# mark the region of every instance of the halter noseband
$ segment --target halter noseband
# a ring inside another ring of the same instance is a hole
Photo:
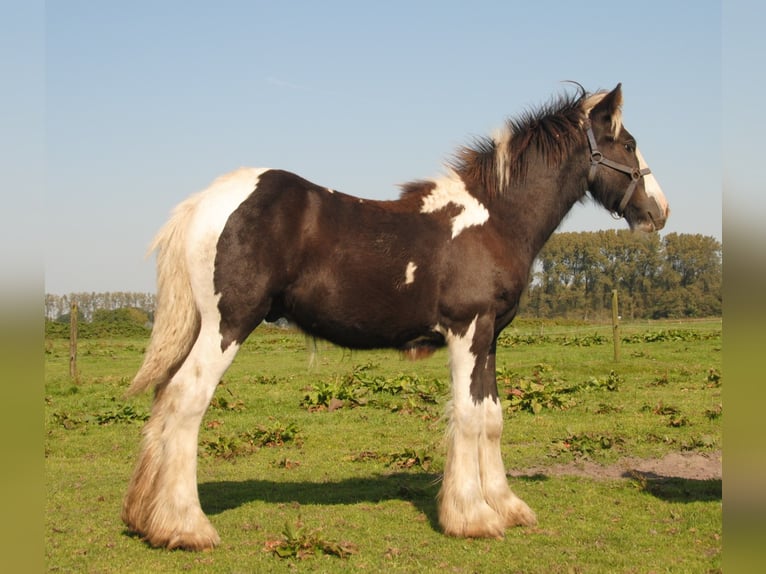
[[[605,158],[598,148],[594,133],[593,132],[591,122],[587,119],[585,123],[587,137],[591,153],[591,163],[588,178],[588,183],[591,184],[594,178],[598,166],[602,164],[615,170],[629,175],[631,179],[617,210],[613,215],[616,213],[618,219],[624,216],[624,211],[634,192],[640,179],[651,172],[648,167],[641,169],[631,167]]]

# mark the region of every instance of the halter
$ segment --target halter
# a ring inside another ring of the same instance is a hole
[[[624,211],[634,192],[640,179],[646,175],[651,173],[651,170],[647,167],[641,169],[631,167],[625,164],[619,163],[605,158],[598,148],[597,143],[592,128],[591,122],[587,119],[585,123],[587,136],[591,153],[591,163],[588,178],[589,185],[593,181],[598,166],[602,164],[615,170],[629,175],[631,179],[616,212],[612,212],[613,217],[616,213],[616,219],[624,217]]]

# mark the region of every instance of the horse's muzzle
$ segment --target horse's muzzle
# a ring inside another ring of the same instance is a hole
[[[669,206],[660,204],[654,197],[650,198],[652,206],[647,213],[654,227],[653,231],[658,231],[664,227],[670,212]]]

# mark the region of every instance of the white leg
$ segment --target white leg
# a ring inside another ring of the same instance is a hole
[[[481,404],[484,410],[484,426],[479,442],[479,452],[481,479],[484,497],[488,504],[503,518],[506,527],[521,525],[528,526],[536,524],[536,518],[534,512],[519,498],[509,488],[500,449],[503,424],[502,408],[499,401],[491,397],[486,397]]]
[[[189,356],[167,385],[157,389],[150,419],[145,426],[141,453],[123,507],[123,519],[127,525],[140,534],[152,545],[199,550],[215,546],[221,540],[201,509],[198,496],[196,474],[198,434],[201,421],[221,377],[231,363],[239,347],[233,343],[225,352],[221,352],[219,336],[216,325],[206,329],[204,325]]]
[[[482,485],[480,454],[480,441],[483,433],[484,406],[474,401],[470,391],[471,379],[477,360],[471,349],[477,322],[475,318],[465,335],[459,336],[447,331],[447,338],[450,354],[452,396],[448,434],[447,457],[442,485],[439,495],[439,520],[445,534],[462,537],[502,537],[506,521],[485,501]]]

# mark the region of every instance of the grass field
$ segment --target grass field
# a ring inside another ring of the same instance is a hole
[[[504,331],[498,349],[498,379],[505,410],[503,454],[512,488],[538,513],[538,527],[509,530],[504,540],[466,540],[443,537],[437,527],[435,496],[444,461],[444,408],[448,395],[447,355],[443,350],[421,363],[404,362],[394,351],[352,352],[309,340],[299,333],[270,327],[256,330],[219,386],[200,433],[199,489],[202,506],[221,535],[222,544],[212,552],[194,553],[153,549],[125,530],[120,520],[120,508],[151,402],[150,394],[126,400],[121,398],[141,360],[146,339],[80,340],[78,383],[68,377],[68,340],[48,339],[45,343],[46,566],[50,572],[515,572],[720,572],[722,559],[721,479],[672,474],[576,472],[584,469],[619,468],[628,459],[658,459],[672,452],[717,457],[721,448],[722,394],[721,320],[622,324],[622,359],[613,362],[610,325],[521,323]]]

